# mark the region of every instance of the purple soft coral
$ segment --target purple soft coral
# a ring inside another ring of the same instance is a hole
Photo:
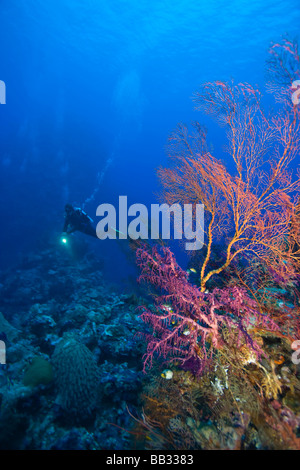
[[[249,325],[266,326],[273,329],[276,327],[269,318],[260,314],[255,301],[248,296],[245,289],[237,287],[222,289],[214,289],[211,293],[203,292],[188,281],[187,275],[178,265],[172,252],[167,247],[162,247],[160,251],[155,247],[151,248],[142,247],[137,250],[137,263],[141,270],[141,275],[139,280],[149,282],[162,290],[162,295],[156,298],[156,312],[145,308],[140,317],[146,323],[150,324],[153,328],[153,334],[146,336],[148,344],[146,353],[144,357],[144,372],[151,366],[155,354],[169,361],[178,361],[183,367],[192,364],[192,368],[195,373],[200,373],[207,362],[209,349],[211,354],[215,348],[221,348],[224,341],[222,331],[225,327],[237,333],[237,343],[243,342],[259,356],[262,352],[260,347],[248,332]]]

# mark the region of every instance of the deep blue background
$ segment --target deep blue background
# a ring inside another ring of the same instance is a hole
[[[206,81],[234,79],[264,87],[264,66],[269,44],[288,32],[292,38],[300,34],[300,0],[187,0],[0,0],[0,79],[5,81],[7,90],[7,104],[0,107],[0,269],[16,262],[20,254],[33,249],[40,239],[53,240],[59,235],[63,222],[63,209],[66,202],[81,204],[89,198],[97,186],[97,175],[101,175],[99,189],[94,200],[84,205],[87,212],[94,218],[97,205],[103,202],[116,203],[119,195],[127,195],[130,204],[136,202],[148,204],[155,202],[159,186],[155,170],[158,166],[167,162],[164,148],[168,136],[177,123],[197,119],[206,124],[217,156],[222,149],[224,134],[211,121],[193,110],[193,104],[190,98],[200,84]],[[111,277],[125,276],[127,267],[115,241],[101,242],[91,241],[96,254],[104,255]]]

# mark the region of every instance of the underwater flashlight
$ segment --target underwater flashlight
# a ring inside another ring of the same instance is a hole
[[[61,241],[63,244],[67,244],[67,238],[63,237],[62,236]]]

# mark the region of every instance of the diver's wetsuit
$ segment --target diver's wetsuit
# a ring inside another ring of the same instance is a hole
[[[74,208],[68,203],[65,208],[65,221],[63,229],[63,232],[69,234],[78,231],[97,238],[96,229],[92,225],[92,219],[80,208]]]

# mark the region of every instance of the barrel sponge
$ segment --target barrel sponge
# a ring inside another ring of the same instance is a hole
[[[58,401],[64,410],[74,416],[83,417],[90,415],[97,402],[99,385],[99,371],[93,355],[87,347],[70,334],[63,336],[62,340],[56,345],[52,358],[52,362],[54,371],[54,378],[58,391]]]

